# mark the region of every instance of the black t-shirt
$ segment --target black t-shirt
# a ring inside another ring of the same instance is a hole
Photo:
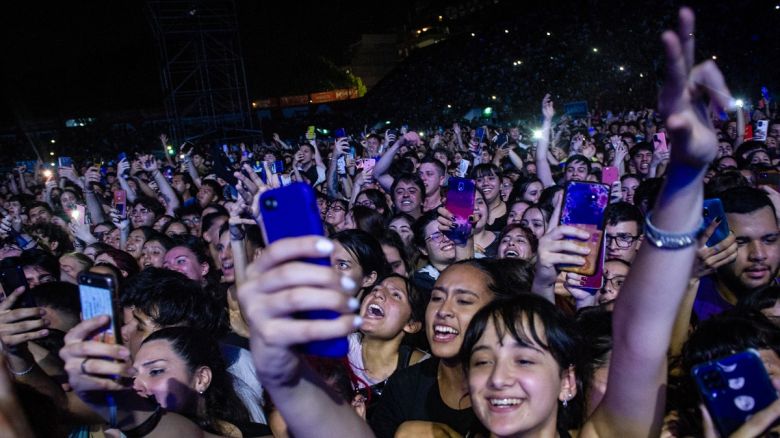
[[[500,217],[496,218],[492,224],[487,224],[485,228],[486,230],[500,233],[506,226],[508,221],[508,212]]]
[[[369,421],[370,425],[378,438],[392,438],[400,425],[406,421],[424,421],[444,423],[463,436],[478,421],[471,408],[460,410],[449,408],[441,398],[437,379],[438,359],[432,358],[402,370],[399,370],[390,377],[384,389],[381,399]]]

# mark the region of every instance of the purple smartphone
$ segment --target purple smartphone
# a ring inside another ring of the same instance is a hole
[[[448,183],[447,199],[445,205],[447,209],[455,218],[455,227],[444,234],[457,245],[464,245],[468,239],[471,233],[472,225],[469,221],[469,217],[473,214],[474,210],[475,194],[475,184],[473,180],[463,178],[451,177]]]
[[[309,185],[304,183],[294,183],[287,186],[267,191],[260,196],[258,209],[261,213],[260,222],[267,245],[284,238],[312,235],[325,236],[324,229],[317,206],[315,193]],[[303,350],[306,354],[328,357],[342,357],[346,355],[348,350],[347,338],[337,338],[321,341],[315,341],[302,346]],[[303,319],[336,319],[341,315],[337,312],[326,310],[302,312],[297,316]],[[332,265],[328,257],[304,259],[305,262],[326,266]]]
[[[609,201],[609,186],[602,184],[579,182],[571,182],[566,186],[560,221],[561,224],[574,226],[590,233],[590,239],[586,241],[575,240],[576,244],[590,248],[591,252],[585,257],[586,263],[582,266],[562,265],[560,270],[577,273],[581,275],[590,276],[595,274],[603,239],[604,221],[604,213]]]

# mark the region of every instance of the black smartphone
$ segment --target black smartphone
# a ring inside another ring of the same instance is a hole
[[[36,307],[36,302],[33,296],[29,292],[29,286],[21,266],[14,266],[0,269],[0,285],[2,285],[3,291],[6,299],[14,290],[20,287],[24,287],[25,291],[14,304],[12,308],[14,309],[19,308]]]
[[[87,320],[98,316],[107,315],[111,320],[109,325],[94,335],[91,340],[112,344],[122,344],[121,336],[122,314],[119,309],[118,300],[118,294],[116,284],[112,276],[88,272],[79,274],[78,279],[82,320]]]

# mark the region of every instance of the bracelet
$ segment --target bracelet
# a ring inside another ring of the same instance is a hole
[[[29,368],[23,371],[19,372],[14,371],[11,367],[7,367],[10,373],[15,376],[23,376],[28,374],[33,371],[34,365],[34,364],[29,366]]]
[[[152,432],[156,428],[160,421],[162,417],[163,413],[161,406],[158,404],[155,410],[150,417],[149,417],[142,423],[135,427],[131,429],[126,431],[122,431],[125,436],[129,438],[140,438],[145,436]]]
[[[656,248],[673,250],[686,248],[696,243],[698,237],[702,231],[703,223],[703,218],[695,230],[687,233],[670,233],[659,229],[654,226],[651,221],[652,211],[646,215],[645,222],[645,228],[644,232],[646,240]]]

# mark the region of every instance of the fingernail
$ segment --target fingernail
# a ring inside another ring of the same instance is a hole
[[[355,316],[354,320],[353,321],[353,327],[355,328],[359,328],[361,327],[363,322],[363,318],[359,316]]]
[[[451,217],[450,215],[450,220],[454,222],[456,221],[456,218],[453,214]]]
[[[333,243],[329,240],[325,239],[320,239],[316,242],[315,246],[318,252],[319,252],[324,255],[328,255],[329,254],[333,251],[334,247]]]
[[[345,276],[341,276],[341,285],[344,290],[346,290],[351,291],[355,289],[356,285],[355,281],[349,277]]]
[[[127,358],[131,357],[130,356],[130,354],[129,350],[123,347],[122,346],[119,350],[119,353],[120,357]]]
[[[356,310],[359,308],[360,304],[358,299],[354,297],[351,297],[348,302],[348,306],[350,310]]]

